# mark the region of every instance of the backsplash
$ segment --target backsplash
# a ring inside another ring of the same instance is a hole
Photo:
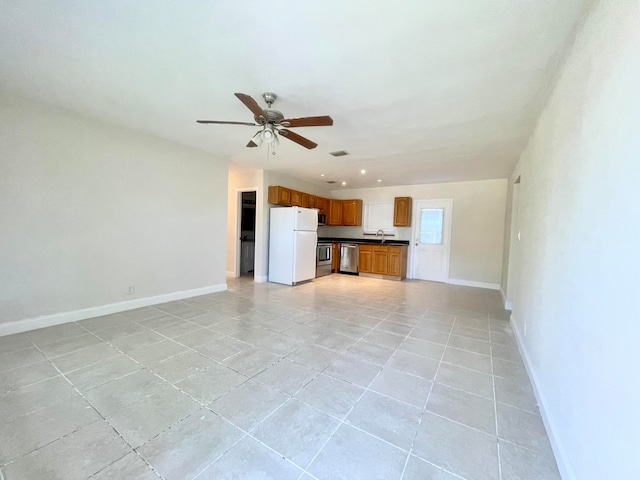
[[[364,235],[362,226],[357,227],[333,226],[318,226],[318,237],[325,237],[348,238],[362,238],[371,239],[375,237],[372,235]],[[395,240],[411,240],[412,236],[412,229],[409,227],[396,227],[394,236],[385,235],[385,237],[394,239]]]

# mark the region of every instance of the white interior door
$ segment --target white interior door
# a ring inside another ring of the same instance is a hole
[[[449,275],[452,212],[453,204],[451,199],[443,200],[420,200],[416,202],[414,217],[412,268],[413,278],[447,283]]]

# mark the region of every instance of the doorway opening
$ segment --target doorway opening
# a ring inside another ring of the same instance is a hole
[[[254,277],[255,263],[256,218],[256,191],[245,191],[241,192],[240,213],[240,224],[239,233],[240,247],[239,251],[240,261],[240,277]]]
[[[505,309],[512,310],[513,308],[514,286],[518,284],[521,251],[520,246],[520,194],[521,176],[518,176],[514,183],[512,193],[511,218],[511,225],[507,269],[507,278],[505,291],[504,293]]]

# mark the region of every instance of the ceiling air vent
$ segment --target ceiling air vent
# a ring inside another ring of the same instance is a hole
[[[331,180],[325,182],[329,184],[334,184],[338,182]]]
[[[330,152],[330,155],[337,157],[349,155],[349,154],[347,151],[341,150],[342,151],[338,151]]]

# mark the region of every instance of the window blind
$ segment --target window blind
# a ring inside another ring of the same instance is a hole
[[[395,229],[393,225],[393,220],[394,208],[393,203],[370,203],[364,205],[364,220],[363,218],[364,233],[371,234],[375,234],[378,230],[382,229],[385,234],[395,234]]]

